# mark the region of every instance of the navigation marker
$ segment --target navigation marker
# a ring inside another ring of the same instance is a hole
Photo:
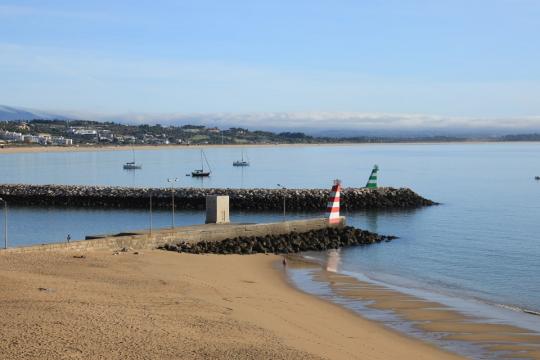
[[[334,180],[334,184],[332,188],[327,206],[327,212],[330,224],[339,223],[340,221],[339,208],[340,210],[340,202],[341,180]]]
[[[371,173],[368,181],[366,185],[366,188],[377,188],[377,177],[378,171],[379,169],[377,165],[374,165],[374,167]]]

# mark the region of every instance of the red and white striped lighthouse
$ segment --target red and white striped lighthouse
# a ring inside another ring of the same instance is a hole
[[[327,206],[327,212],[330,224],[337,223],[340,221],[339,208],[340,210],[340,202],[341,180],[334,180],[334,184],[331,191]]]

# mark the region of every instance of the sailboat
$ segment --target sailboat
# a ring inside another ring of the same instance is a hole
[[[142,169],[142,165],[135,162],[135,155],[134,150],[132,147],[133,157],[133,161],[127,162],[123,165],[123,169],[127,170],[131,170]]]
[[[242,151],[241,156],[241,160],[238,160],[233,162],[233,166],[240,167],[248,166],[250,165],[249,161],[245,160],[244,159],[244,151]]]
[[[201,148],[201,169],[196,169],[192,171],[191,175],[194,177],[206,177],[210,176],[211,173],[210,166],[206,157],[203,150]],[[205,171],[204,166],[204,162],[206,162],[208,169],[209,170]]]

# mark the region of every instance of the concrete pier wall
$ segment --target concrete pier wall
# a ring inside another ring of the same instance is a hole
[[[36,251],[56,251],[63,250],[72,251],[117,250],[123,248],[128,248],[136,250],[153,249],[167,244],[180,242],[195,243],[202,241],[219,241],[232,238],[254,236],[279,235],[295,232],[299,233],[331,227],[344,227],[346,221],[343,216],[338,224],[329,224],[327,218],[319,218],[271,223],[253,224],[209,224],[188,226],[157,230],[150,233],[146,231],[140,231],[115,235],[97,236],[89,240],[72,241],[68,243],[56,243],[4,249],[0,249],[0,255],[10,253],[20,253]]]

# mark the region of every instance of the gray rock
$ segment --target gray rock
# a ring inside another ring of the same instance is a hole
[[[148,208],[150,194],[152,194],[154,208],[170,208],[171,202],[171,196],[170,189],[162,188],[141,188],[94,186],[5,184],[0,186],[0,196],[12,204],[34,206],[59,206],[113,208]],[[175,190],[175,207],[179,209],[203,209],[205,205],[205,199],[207,195],[229,195],[231,208],[243,210],[282,210],[284,196],[287,202],[287,209],[291,211],[324,211],[329,195],[329,189],[230,189],[208,188],[180,188]],[[435,205],[436,203],[420,196],[408,188],[380,188],[376,189],[358,188],[344,188],[341,195],[341,205],[343,210],[407,208]]]
[[[268,253],[283,254],[294,253],[313,250],[319,251],[357,245],[365,245],[377,243],[384,241],[389,241],[396,238],[395,236],[388,236],[380,235],[351,227],[345,227],[341,228],[329,228],[301,233],[292,232],[288,234],[275,236],[270,235],[262,237],[258,236],[248,237],[237,237],[214,242],[201,241],[195,244],[189,244],[182,242],[176,244],[168,244],[160,248],[166,250],[184,252],[196,254],[205,253],[228,254],[243,254]]]

